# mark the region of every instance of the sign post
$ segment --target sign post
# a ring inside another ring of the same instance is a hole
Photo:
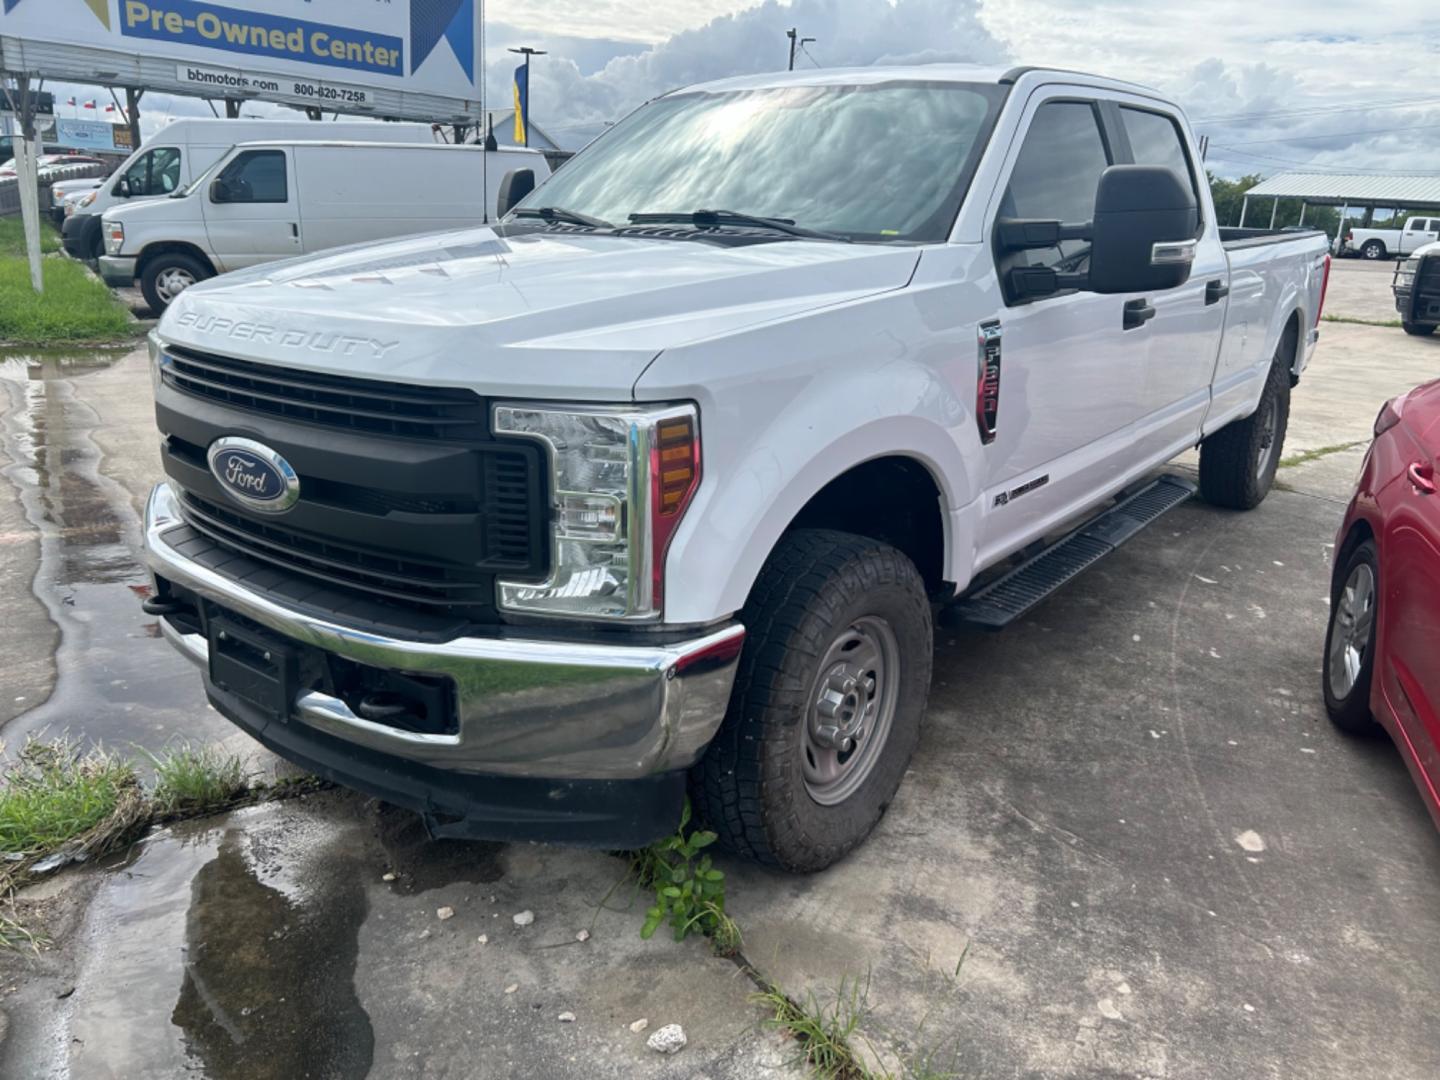
[[[32,95],[29,78],[24,75],[15,77],[15,89],[4,88],[6,110],[15,112],[20,135],[14,142],[17,177],[21,206],[21,213],[32,287],[38,295],[44,292],[43,272],[40,247],[40,218],[38,188],[38,163],[40,144],[35,123],[36,95]]]

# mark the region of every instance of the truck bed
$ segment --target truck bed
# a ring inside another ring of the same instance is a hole
[[[1228,250],[1266,245],[1293,239],[1318,235],[1327,235],[1327,247],[1329,234],[1323,234],[1323,230],[1306,228],[1302,229],[1291,228],[1279,229],[1257,228],[1219,227],[1218,230],[1223,246]]]

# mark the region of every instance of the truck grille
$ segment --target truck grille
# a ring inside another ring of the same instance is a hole
[[[426,388],[311,373],[167,348],[155,402],[165,470],[181,495],[182,514],[188,526],[207,541],[236,555],[235,567],[246,566],[247,588],[265,580],[253,567],[269,566],[284,598],[296,603],[295,586],[306,579],[317,589],[477,622],[494,621],[494,579],[544,580],[550,559],[544,451],[529,440],[491,438],[486,400],[469,391]],[[256,512],[233,501],[208,469],[206,454],[211,442],[230,434],[258,439],[288,460],[300,479],[300,500],[280,516]]]
[[[464,389],[411,386],[295,370],[167,347],[162,373],[164,383],[190,396],[220,402],[243,411],[355,431],[434,440],[483,438],[487,433],[486,402],[476,394]]]

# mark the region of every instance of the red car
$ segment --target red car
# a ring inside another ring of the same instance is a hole
[[[1375,437],[1337,539],[1323,676],[1325,702],[1332,721],[1348,732],[1374,732],[1383,727],[1400,750],[1436,823],[1440,827],[1440,492],[1440,383],[1437,379],[1385,404],[1375,422]]]

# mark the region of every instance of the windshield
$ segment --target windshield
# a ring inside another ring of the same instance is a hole
[[[794,86],[741,91],[674,94],[639,108],[525,199],[521,207],[556,207],[623,226],[632,214],[719,210],[782,219],[856,240],[938,241],[946,238],[1005,91],[1001,86],[905,81],[870,85]]]

